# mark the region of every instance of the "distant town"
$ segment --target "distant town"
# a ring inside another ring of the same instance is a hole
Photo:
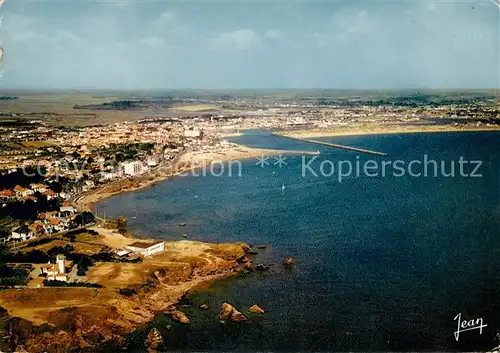
[[[486,92],[464,96],[456,92],[449,95],[416,93],[397,96],[365,97],[345,99],[337,96],[299,97],[269,97],[265,98],[224,96],[197,98],[183,97],[136,98],[112,100],[102,98],[100,104],[77,104],[70,108],[73,113],[47,112],[15,112],[19,99],[13,95],[5,95],[6,112],[1,113],[0,130],[0,242],[13,250],[48,236],[58,236],[76,230],[107,222],[94,212],[93,205],[99,198],[83,201],[83,195],[109,195],[128,190],[140,181],[156,181],[174,174],[157,172],[168,166],[174,166],[185,154],[206,153],[213,159],[239,147],[226,139],[250,129],[267,129],[280,132],[298,131],[345,132],[392,128],[404,129],[409,126],[419,129],[442,127],[454,129],[495,128],[499,126],[495,96]],[[131,113],[132,119],[98,124],[78,124],[74,114],[95,117],[112,113],[123,118],[122,112]],[[40,270],[56,279],[69,279],[65,270],[71,271],[71,263],[62,261],[64,254],[57,254],[56,261]],[[115,252],[118,257],[149,254],[152,250],[139,244],[135,247],[121,248]]]

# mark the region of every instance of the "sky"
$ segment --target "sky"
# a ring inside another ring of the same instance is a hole
[[[1,8],[3,14],[1,41],[4,49],[3,70],[0,88],[47,89],[201,89],[280,88],[306,89],[317,88],[342,89],[415,88],[499,88],[500,8],[491,0],[276,0],[272,1],[252,0],[6,0]]]

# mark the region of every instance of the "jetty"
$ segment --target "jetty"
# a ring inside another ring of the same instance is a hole
[[[387,153],[371,150],[354,147],[326,142],[322,141],[314,140],[300,139],[296,139],[298,140],[314,144],[322,145],[337,148],[363,153],[376,155],[381,156],[387,156]]]
[[[305,139],[278,134],[273,133],[274,136],[277,136],[291,139],[309,143],[313,144],[322,145],[330,147],[353,151],[367,154],[371,154],[379,156],[385,156],[389,155],[387,153],[371,150],[354,147],[338,144],[331,143],[322,141],[307,139]]]

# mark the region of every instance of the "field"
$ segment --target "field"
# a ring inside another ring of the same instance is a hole
[[[136,121],[144,117],[140,111],[123,111],[103,110],[99,111],[83,109],[77,109],[72,108],[76,105],[100,104],[118,99],[118,96],[98,97],[89,92],[77,92],[73,93],[69,92],[60,93],[40,92],[1,92],[5,94],[19,97],[15,100],[0,100],[0,112],[10,114],[15,114],[14,118],[21,118],[29,120],[40,120],[46,124],[60,126],[82,126],[104,124],[109,124],[126,121]],[[0,117],[3,120],[12,120],[13,117]]]
[[[105,237],[101,235],[95,236],[88,233],[82,233],[75,236],[75,240],[71,242],[69,237],[61,236],[63,235],[42,238],[42,243],[34,246],[28,246],[37,241],[28,242],[26,246],[19,249],[24,253],[34,250],[38,250],[46,252],[55,247],[63,247],[69,245],[73,246],[74,252],[86,254],[95,254],[106,248]]]
[[[5,149],[5,148],[13,150],[28,150],[37,149],[45,147],[55,147],[54,143],[47,141],[24,141],[22,142],[16,142],[18,143],[11,142],[3,144],[3,148]]]
[[[183,240],[175,242],[166,242],[164,252],[144,259],[142,263],[98,262],[87,271],[87,281],[101,284],[105,288],[61,287],[25,288],[0,290],[0,306],[7,310],[9,316],[26,320],[18,328],[22,333],[26,350],[32,352],[59,351],[70,351],[74,348],[88,347],[104,341],[115,341],[139,327],[151,321],[157,312],[172,312],[174,306],[190,290],[211,282],[217,279],[233,275],[242,270],[235,260],[243,257],[248,246],[244,244],[210,244]],[[58,240],[52,243],[62,245]],[[34,329],[31,325],[39,326]]]
[[[3,302],[3,306],[8,308],[10,315],[22,318],[28,320],[37,325],[52,321],[57,316],[61,314],[61,310],[67,307],[79,307],[84,306],[88,307],[104,301],[111,300],[115,294],[109,290],[99,290],[91,288],[43,288],[41,289],[8,290],[0,292],[0,302]]]
[[[171,109],[176,110],[190,112],[214,111],[220,109],[217,105],[205,104],[198,104],[196,105],[192,105],[176,106]]]

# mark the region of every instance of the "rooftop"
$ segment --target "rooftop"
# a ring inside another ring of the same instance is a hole
[[[143,242],[135,242],[129,245],[129,247],[132,247],[145,249],[161,243],[163,243],[163,241],[156,241],[154,242],[149,243]]]

